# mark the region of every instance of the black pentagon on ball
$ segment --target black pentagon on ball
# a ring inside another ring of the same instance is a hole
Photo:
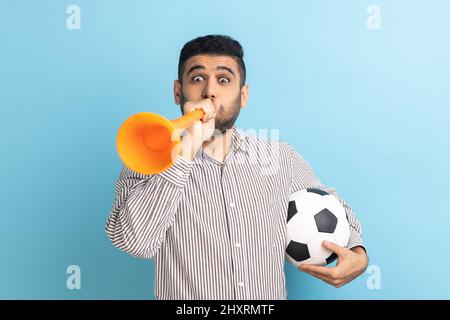
[[[307,192],[315,193],[320,195],[322,196],[327,195],[329,194],[325,191],[319,189],[313,188],[307,188]]]
[[[330,264],[331,263],[337,259],[337,255],[334,253],[332,253],[326,260],[326,264]]]
[[[329,233],[333,233],[335,231],[337,224],[337,218],[332,212],[325,208],[315,215],[314,217],[319,232]]]
[[[287,254],[296,261],[299,262],[310,258],[310,254],[307,245],[305,244],[293,241],[291,241],[286,249]]]
[[[288,221],[297,213],[297,209],[296,206],[295,201],[289,201],[288,212],[287,221]]]

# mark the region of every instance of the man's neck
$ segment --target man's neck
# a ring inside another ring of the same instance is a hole
[[[202,146],[203,151],[211,157],[221,163],[223,162],[228,152],[231,147],[232,141],[232,129],[228,129],[224,134],[214,135],[210,140],[203,143]]]

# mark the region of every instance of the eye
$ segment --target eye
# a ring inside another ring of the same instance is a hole
[[[193,82],[200,82],[204,80],[202,76],[194,76],[192,79]]]
[[[229,79],[225,77],[221,77],[220,79],[219,77],[219,82],[223,84],[225,84],[229,83],[230,80]]]

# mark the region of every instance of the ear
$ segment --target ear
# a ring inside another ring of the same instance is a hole
[[[249,87],[246,83],[241,89],[241,108],[244,109],[246,107],[248,99],[249,89]]]
[[[176,105],[180,105],[181,84],[180,83],[178,80],[174,80],[174,98]]]

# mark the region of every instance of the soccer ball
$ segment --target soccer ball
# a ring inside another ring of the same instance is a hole
[[[336,197],[318,189],[309,188],[294,193],[289,196],[289,201],[287,221],[287,241],[286,256],[287,260],[297,267],[303,264],[308,264],[325,265],[334,261],[337,257],[334,253],[323,247],[323,241],[327,240],[341,246],[347,246],[350,235],[350,228],[344,207]]]

